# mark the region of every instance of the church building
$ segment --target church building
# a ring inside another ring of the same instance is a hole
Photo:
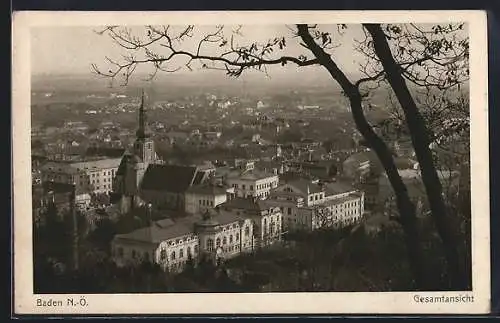
[[[183,165],[170,165],[161,160],[156,153],[155,144],[147,125],[143,93],[139,110],[139,123],[132,151],[126,152],[122,158],[114,179],[113,191],[119,198],[121,213],[126,213],[136,207],[146,204],[152,204],[154,208],[180,210],[184,210],[184,198],[186,190],[191,186],[201,184],[207,181],[212,172],[208,169],[195,166]]]

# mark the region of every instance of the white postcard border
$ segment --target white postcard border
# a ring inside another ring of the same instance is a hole
[[[198,12],[60,12],[16,12],[13,16],[13,104],[12,108],[13,140],[13,191],[14,229],[14,313],[19,314],[240,314],[312,314],[374,313],[405,314],[453,313],[459,314],[488,313],[490,306],[490,266],[488,118],[486,14],[480,11],[350,11]],[[33,286],[30,148],[30,28],[37,26],[71,26],[123,24],[131,25],[158,24],[218,24],[222,21],[226,24],[351,23],[374,22],[429,22],[466,21],[470,27],[470,66],[471,120],[471,186],[472,206],[473,292],[453,292],[319,293],[283,293],[161,294],[33,295]],[[418,297],[435,296],[458,296],[469,295],[474,297],[474,301],[469,303],[431,303],[423,304],[416,301]],[[37,306],[37,299],[63,301],[64,306]],[[81,305],[68,306],[68,298]]]

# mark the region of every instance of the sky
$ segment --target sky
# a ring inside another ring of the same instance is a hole
[[[95,63],[100,67],[107,70],[109,66],[105,60],[106,56],[117,59],[127,52],[118,46],[107,35],[99,35],[95,32],[103,27],[86,27],[36,27],[31,30],[31,69],[33,75],[54,74],[91,74],[91,64]],[[283,54],[293,55],[306,54],[311,55],[307,50],[299,45],[299,38],[293,38],[291,33],[287,26],[281,25],[256,26],[244,25],[241,30],[243,37],[238,40],[242,45],[249,40],[265,41],[280,35],[287,36],[287,46]],[[339,57],[338,62],[348,74],[356,71],[361,60],[361,56],[353,50],[353,38],[362,39],[361,26],[358,25],[348,29],[339,41],[343,44],[335,50],[335,57]],[[216,26],[197,26],[195,37],[184,42],[179,48],[188,48],[193,49],[197,43],[198,35],[204,35],[208,31],[213,31]],[[270,75],[280,75],[284,76],[296,71],[297,67],[293,65],[285,68],[277,65],[269,70]],[[132,27],[132,31],[140,35],[145,35],[144,27]],[[316,73],[324,70],[320,67],[308,67],[306,73]],[[214,53],[211,48],[217,48],[217,46],[204,49],[206,53]],[[137,69],[145,73],[151,69]],[[337,28],[333,26],[324,26],[328,29]],[[235,28],[228,26],[224,28]]]
[[[80,74],[93,76],[91,65],[96,64],[102,71],[107,71],[112,67],[106,60],[106,56],[119,61],[122,55],[130,54],[130,50],[123,49],[119,46],[107,35],[99,35],[96,31],[103,30],[101,26],[60,26],[58,27],[32,27],[31,32],[31,69],[33,75],[56,74]],[[361,40],[365,38],[361,24],[348,26],[340,36],[335,25],[325,25],[319,26],[319,30],[332,32],[335,43],[340,45],[329,52],[339,67],[349,76],[354,79],[358,78],[359,65],[364,62],[365,57],[354,49],[357,40]],[[234,42],[238,45],[247,45],[255,41],[262,43],[274,38],[284,36],[287,40],[287,45],[284,50],[273,53],[273,59],[285,55],[297,57],[301,54],[305,54],[309,58],[313,57],[309,50],[300,45],[300,38],[294,36],[290,28],[295,30],[295,25],[244,25],[240,30],[242,36],[237,36]],[[284,67],[277,65],[268,67],[268,74],[274,79],[298,77],[308,80],[329,78],[327,71],[322,66],[298,67],[294,64],[289,64]],[[217,30],[216,26],[196,25],[193,38],[188,38],[175,45],[176,49],[194,52],[201,38]],[[204,45],[201,54],[218,56],[225,49],[220,47],[218,42]],[[127,26],[134,36],[146,40],[146,30],[144,26]],[[135,70],[136,77],[144,79],[143,75],[153,72],[152,66],[143,65]],[[168,69],[174,69],[186,63],[185,57],[168,63]],[[197,76],[201,65],[193,65],[195,72],[190,72],[185,69],[175,73],[191,73]],[[240,79],[256,80],[251,73],[245,72]],[[229,35],[237,26],[224,26],[225,35]],[[167,54],[164,47],[158,46],[152,48],[155,52]],[[184,26],[172,26],[172,33],[183,31]],[[259,75],[259,80],[266,80],[265,74],[253,71],[253,75]],[[224,71],[215,71],[214,76],[226,77]],[[139,58],[143,54],[142,50],[136,54]],[[300,77],[296,72],[300,69]],[[204,74],[208,70],[202,70]]]

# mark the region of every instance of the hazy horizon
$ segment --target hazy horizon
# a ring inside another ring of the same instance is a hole
[[[105,63],[105,56],[118,60],[122,55],[128,52],[117,45],[107,36],[95,33],[103,27],[96,26],[88,26],[86,27],[41,27],[33,28],[31,32],[31,70],[33,76],[54,75],[92,75],[91,64],[96,64],[104,69],[110,66]],[[287,46],[279,55],[297,56],[303,54],[312,57],[311,53],[300,45],[297,38],[293,38],[289,29],[284,25],[277,25],[255,26],[246,25],[242,27],[242,35],[239,40],[239,44],[244,44],[252,40],[263,42],[278,36],[287,36]],[[343,36],[336,36],[338,42],[342,44],[332,52],[338,59],[338,63],[348,75],[357,73],[359,63],[363,58],[361,54],[354,51],[352,47],[353,39],[363,37],[360,25],[349,28]],[[269,75],[277,77],[284,75],[289,77],[300,68],[293,64],[289,64],[285,66],[272,66],[268,68]],[[301,78],[313,75],[325,69],[320,66],[301,67]],[[197,39],[193,37],[176,46],[183,49],[192,48],[197,44]],[[216,26],[196,26],[198,33],[194,36],[203,35],[213,30]],[[136,76],[147,74],[152,70],[144,65],[136,69]],[[204,47],[204,54],[214,54],[213,50],[217,50],[217,45]],[[240,78],[252,78],[252,74],[264,74],[247,70]],[[141,27],[131,27],[135,35],[141,33]],[[189,75],[193,74],[185,69],[174,73]],[[225,78],[225,72],[217,71],[213,75],[219,74]],[[325,29],[337,28],[334,26],[325,26]],[[160,76],[166,73],[160,73],[156,76]],[[194,73],[198,67],[194,66]],[[224,26],[229,29],[234,27]],[[203,74],[208,72],[204,69]]]

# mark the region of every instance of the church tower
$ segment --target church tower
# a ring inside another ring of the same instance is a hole
[[[144,90],[142,93],[141,102],[139,110],[138,130],[136,132],[136,139],[134,143],[134,154],[144,163],[146,168],[150,163],[155,163],[156,159],[156,154],[154,145],[154,141],[150,138],[150,134],[147,128],[146,119],[146,115],[144,105]]]
[[[149,165],[158,162],[153,140],[151,139],[149,131],[147,130],[145,109],[144,108],[144,93],[143,91],[139,111],[138,129],[136,133],[136,139],[131,153],[127,152],[123,157],[117,171],[113,186],[114,193],[121,196],[121,207],[122,213],[126,213],[136,206],[141,204],[140,193],[140,189],[143,178],[147,170]]]

